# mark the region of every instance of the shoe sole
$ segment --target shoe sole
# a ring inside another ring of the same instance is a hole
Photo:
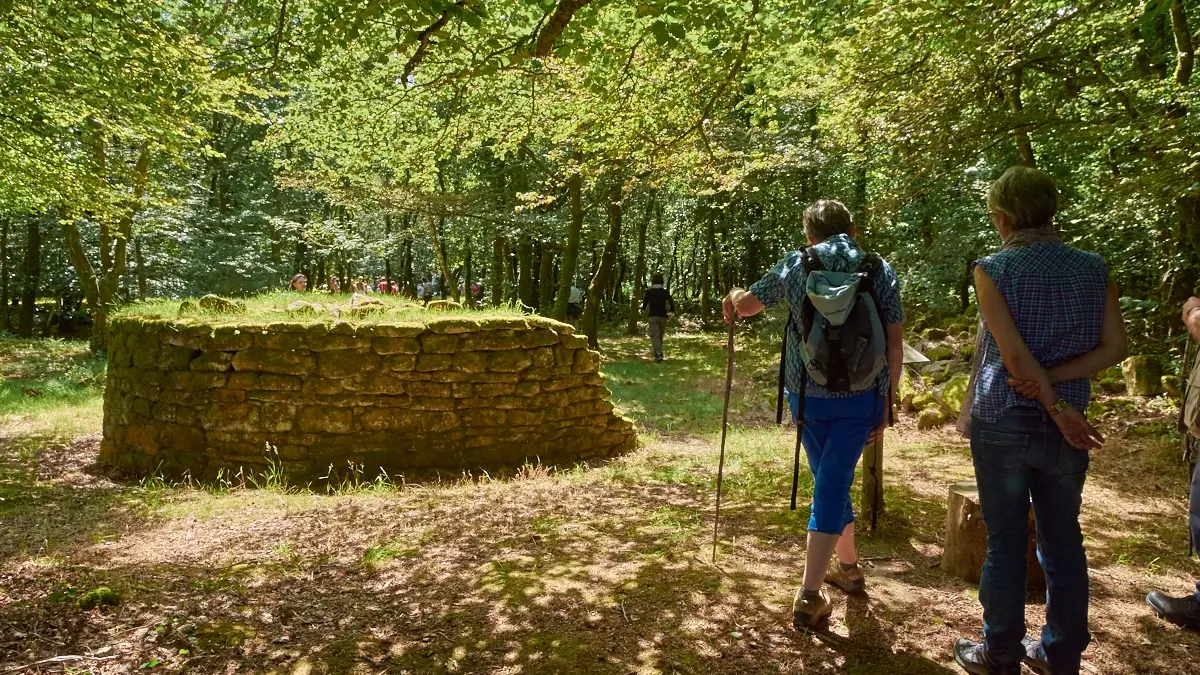
[[[825,583],[840,590],[845,593],[853,595],[858,595],[865,594],[865,579],[857,582],[849,587],[842,585],[831,579],[826,579]]]
[[[1156,616],[1174,625],[1187,629],[1200,631],[1200,620],[1194,620],[1180,619],[1155,608],[1152,607]]]

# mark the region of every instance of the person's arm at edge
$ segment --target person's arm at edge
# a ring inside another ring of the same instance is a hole
[[[765,309],[765,305],[749,291],[738,288],[733,288],[723,302],[723,310],[725,321],[729,322],[731,318],[731,312],[736,311],[737,317],[746,317],[756,315]]]

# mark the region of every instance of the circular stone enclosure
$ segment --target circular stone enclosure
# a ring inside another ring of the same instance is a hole
[[[464,470],[519,466],[527,462],[557,465],[614,455],[636,447],[634,423],[613,413],[597,356],[569,325],[538,317],[475,318],[463,312],[415,323],[283,323],[228,325],[229,317],[164,319],[121,315],[111,322],[101,461],[130,473],[202,480],[281,469],[291,478],[312,479],[342,475],[392,475],[433,470]]]

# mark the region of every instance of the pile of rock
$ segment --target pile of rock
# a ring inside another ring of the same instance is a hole
[[[901,380],[899,395],[904,411],[917,416],[918,428],[924,430],[936,428],[956,419],[961,410],[968,383],[974,347],[974,328],[967,324],[955,323],[945,328],[929,328],[922,332],[917,348],[930,359],[929,363],[919,365],[915,368],[906,368]]]
[[[635,447],[634,423],[614,414],[596,354],[570,326],[538,317],[477,318],[459,313],[418,323],[279,322],[267,324],[213,324],[202,317],[170,320],[122,316],[112,321],[101,460],[130,472],[212,479],[220,472],[259,471],[274,462],[291,475],[310,479],[354,465],[366,473],[510,466],[539,461],[548,465],[616,454]]]

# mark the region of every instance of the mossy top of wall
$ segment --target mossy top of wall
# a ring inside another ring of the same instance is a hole
[[[506,307],[478,310],[453,308],[441,310],[428,309],[407,299],[388,296],[333,295],[319,292],[309,293],[282,292],[229,301],[225,309],[203,309],[198,300],[157,300],[135,303],[116,312],[112,320],[179,330],[235,326],[253,333],[272,327],[289,332],[310,328],[318,335],[323,324],[328,330],[339,324],[394,326],[411,330],[426,327],[435,332],[469,332],[475,330],[536,327],[549,328],[559,333],[574,333],[570,325],[535,316],[526,316],[519,309]]]

